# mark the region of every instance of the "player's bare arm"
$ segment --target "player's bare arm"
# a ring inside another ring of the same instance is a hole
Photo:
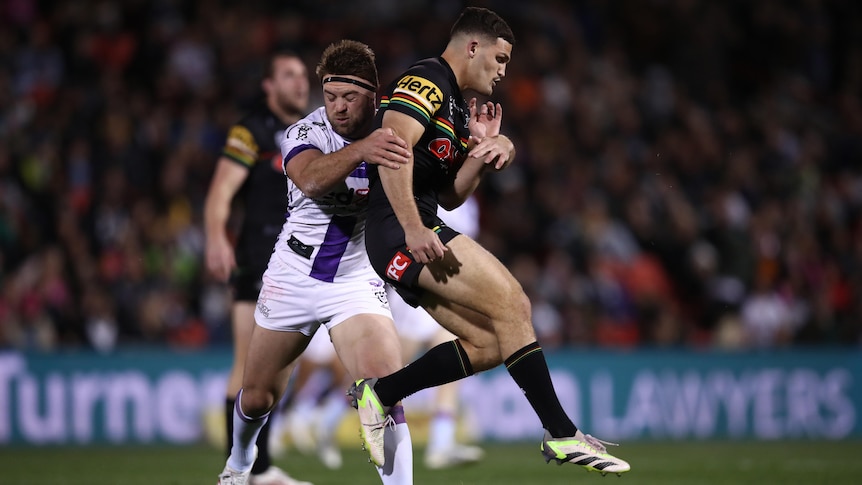
[[[458,171],[451,187],[446,190],[440,190],[438,194],[438,202],[440,206],[447,210],[452,210],[462,205],[477,188],[483,174],[489,166],[482,159],[467,157]]]
[[[508,137],[499,133],[502,117],[502,107],[499,103],[495,104],[489,102],[477,106],[476,98],[472,98],[469,103],[470,115],[469,125],[471,134],[468,146],[469,152],[457,174],[452,187],[448,190],[440,192],[440,205],[446,209],[450,210],[461,205],[475,190],[486,168],[492,166],[497,170],[502,170],[512,162],[515,152],[514,145]]]
[[[423,225],[414,197],[413,184],[413,155],[411,151],[410,161],[398,170],[394,170],[381,166],[379,171],[380,181],[398,220],[405,232],[405,242],[414,258],[419,262],[424,264],[437,259],[442,258],[446,249],[435,232]],[[418,121],[407,115],[393,111],[387,111],[383,116],[382,127],[390,129],[399,136],[411,147],[416,145],[424,132],[424,128]]]
[[[216,169],[207,194],[204,210],[204,220],[206,239],[206,268],[217,281],[226,282],[236,265],[234,249],[228,238],[226,227],[230,212],[231,201],[248,176],[249,169],[226,157],[221,157],[217,163]]]
[[[412,156],[406,142],[395,134],[391,129],[382,128],[374,131],[367,137],[353,143],[338,151],[328,154],[312,149],[299,153],[288,162],[286,168],[287,174],[302,192],[310,197],[319,197],[327,194],[338,184],[342,182],[362,161],[379,165],[394,171],[400,170],[401,166],[407,164]]]

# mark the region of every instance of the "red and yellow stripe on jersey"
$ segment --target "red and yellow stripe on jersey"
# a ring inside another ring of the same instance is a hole
[[[249,129],[241,125],[233,125],[230,130],[223,149],[223,155],[231,159],[248,167],[252,167],[259,158],[259,147],[253,135]]]
[[[409,74],[399,79],[391,96],[382,96],[379,109],[384,110],[392,106],[398,106],[402,112],[406,110],[423,125],[433,124],[437,130],[444,132],[447,138],[457,140],[466,149],[468,139],[457,136],[453,125],[441,111],[446,111],[440,109],[443,101],[442,91],[436,84],[425,78]]]
[[[465,151],[466,150],[468,139],[463,137],[458,137],[456,133],[453,125],[448,119],[439,116],[435,116],[432,120],[432,122],[439,131],[443,131],[447,136],[453,140],[457,140]]]

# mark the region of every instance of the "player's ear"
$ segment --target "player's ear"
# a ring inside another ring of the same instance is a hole
[[[468,57],[472,59],[473,58],[474,58],[477,53],[479,47],[479,43],[477,40],[473,39],[467,44],[468,52]]]
[[[272,89],[273,85],[273,82],[271,78],[267,77],[268,78],[264,78],[261,82],[261,87],[264,92],[264,93],[269,94]]]

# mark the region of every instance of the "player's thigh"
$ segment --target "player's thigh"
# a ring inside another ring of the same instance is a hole
[[[232,306],[232,336],[235,363],[241,366],[243,364],[255,325],[254,318],[255,303],[252,301],[237,301]]]
[[[445,342],[450,341],[457,338],[454,334],[442,326],[438,325],[438,329],[428,340],[428,346],[435,346]]]
[[[330,328],[330,336],[337,352],[348,373],[355,379],[371,377],[381,377],[392,373],[403,367],[402,362],[400,342],[392,320],[386,316],[378,314],[365,313],[355,315]]]
[[[465,306],[450,301],[433,294],[428,293],[421,298],[423,306],[441,326],[445,331],[441,335],[450,335],[449,341],[457,336],[472,358],[491,363],[496,362],[499,352],[497,336],[493,322],[490,317]]]
[[[529,303],[520,284],[498,259],[471,239],[462,235],[454,238],[446,245],[449,249],[442,260],[426,265],[419,274],[419,286],[444,300],[450,301],[493,319],[529,319]],[[457,335],[456,330],[446,327]]]
[[[254,326],[254,311],[255,307],[254,302],[248,301],[237,301],[232,304],[231,313],[231,317],[233,352],[232,366],[228,378],[226,392],[228,396],[234,396],[239,390],[242,385],[242,380],[244,372],[244,367],[248,348]]]
[[[278,331],[256,326],[250,341],[243,380],[243,388],[272,391],[274,395],[280,396],[286,386],[290,371],[289,367],[304,350],[311,338],[297,331]]]

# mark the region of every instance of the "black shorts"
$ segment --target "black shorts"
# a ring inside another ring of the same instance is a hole
[[[393,212],[377,220],[368,219],[366,229],[366,247],[369,258],[374,269],[384,280],[391,284],[406,302],[414,307],[418,306],[421,297],[425,291],[417,285],[418,277],[424,265],[415,260],[405,244],[404,231]],[[434,229],[441,241],[445,245],[460,233],[448,226],[437,216],[423,216],[423,224],[427,227]]]
[[[232,275],[230,279],[230,283],[233,290],[233,295],[234,301],[256,302],[262,286],[262,276],[266,269],[266,266],[258,266],[254,267],[248,266],[240,266]]]

